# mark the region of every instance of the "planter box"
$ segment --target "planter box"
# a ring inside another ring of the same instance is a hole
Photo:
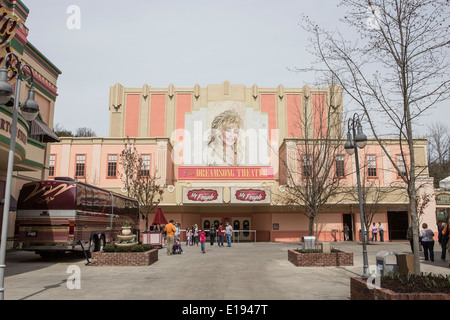
[[[353,266],[353,253],[342,252],[342,251],[327,253],[301,253],[295,250],[288,250],[288,260],[292,263],[297,266],[302,266],[306,267],[313,266]]]
[[[366,279],[358,277],[350,278],[350,286],[351,300],[450,300],[450,294],[442,293],[397,293],[391,290],[382,288],[377,288],[369,289],[367,285]]]
[[[153,249],[148,251],[142,252],[105,252],[101,251],[92,253],[91,266],[147,266],[152,264],[158,260],[158,249]]]

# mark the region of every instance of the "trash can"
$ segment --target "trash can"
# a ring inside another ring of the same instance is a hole
[[[387,263],[387,259],[389,256],[393,256],[397,257],[396,253],[392,252],[385,251],[381,251],[377,253],[376,258],[376,262],[378,273],[381,275],[385,274],[386,275],[392,272],[397,272],[398,270],[398,264],[396,263]]]
[[[408,253],[397,253],[398,271],[401,275],[413,274],[415,273],[414,258],[414,254]]]
[[[315,236],[304,236],[302,237],[303,245],[303,249],[315,249]]]

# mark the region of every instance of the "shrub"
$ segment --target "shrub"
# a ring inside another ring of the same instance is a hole
[[[104,246],[103,249],[104,252],[115,252],[116,247],[115,246],[114,244],[108,244]]]

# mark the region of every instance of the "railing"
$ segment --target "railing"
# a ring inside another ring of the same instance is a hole
[[[236,242],[235,238],[236,239],[237,237],[237,242],[239,243],[241,238],[241,233],[250,233],[254,233],[254,237],[253,238],[255,243],[256,241],[256,230],[233,230],[232,232],[233,234],[231,238],[232,242]],[[244,239],[246,240],[249,238],[251,239],[252,238],[251,234],[250,235],[248,238],[246,235]],[[237,236],[236,235],[237,233]]]

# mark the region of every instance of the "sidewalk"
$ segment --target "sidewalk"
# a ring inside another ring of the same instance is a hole
[[[165,248],[159,250],[159,261],[150,266],[142,267],[102,267],[86,266],[85,256],[69,254],[61,258],[44,260],[31,252],[14,252],[6,255],[5,300],[14,300],[56,299],[65,300],[348,300],[350,296],[350,278],[361,275],[363,271],[362,246],[356,242],[335,242],[331,245],[337,249],[354,253],[354,267],[296,267],[287,260],[287,250],[301,248],[301,243],[233,243],[232,247],[221,247],[206,245],[206,254],[201,254],[200,246],[187,247],[183,244],[184,254],[168,256]],[[369,265],[376,265],[375,257],[378,251],[410,252],[409,242],[386,242],[367,245]],[[435,244],[435,262],[421,261],[421,271],[439,274],[450,274],[447,261],[440,261],[440,247]],[[68,289],[67,280],[73,274],[67,269],[72,266],[79,267],[81,279],[81,289]]]

